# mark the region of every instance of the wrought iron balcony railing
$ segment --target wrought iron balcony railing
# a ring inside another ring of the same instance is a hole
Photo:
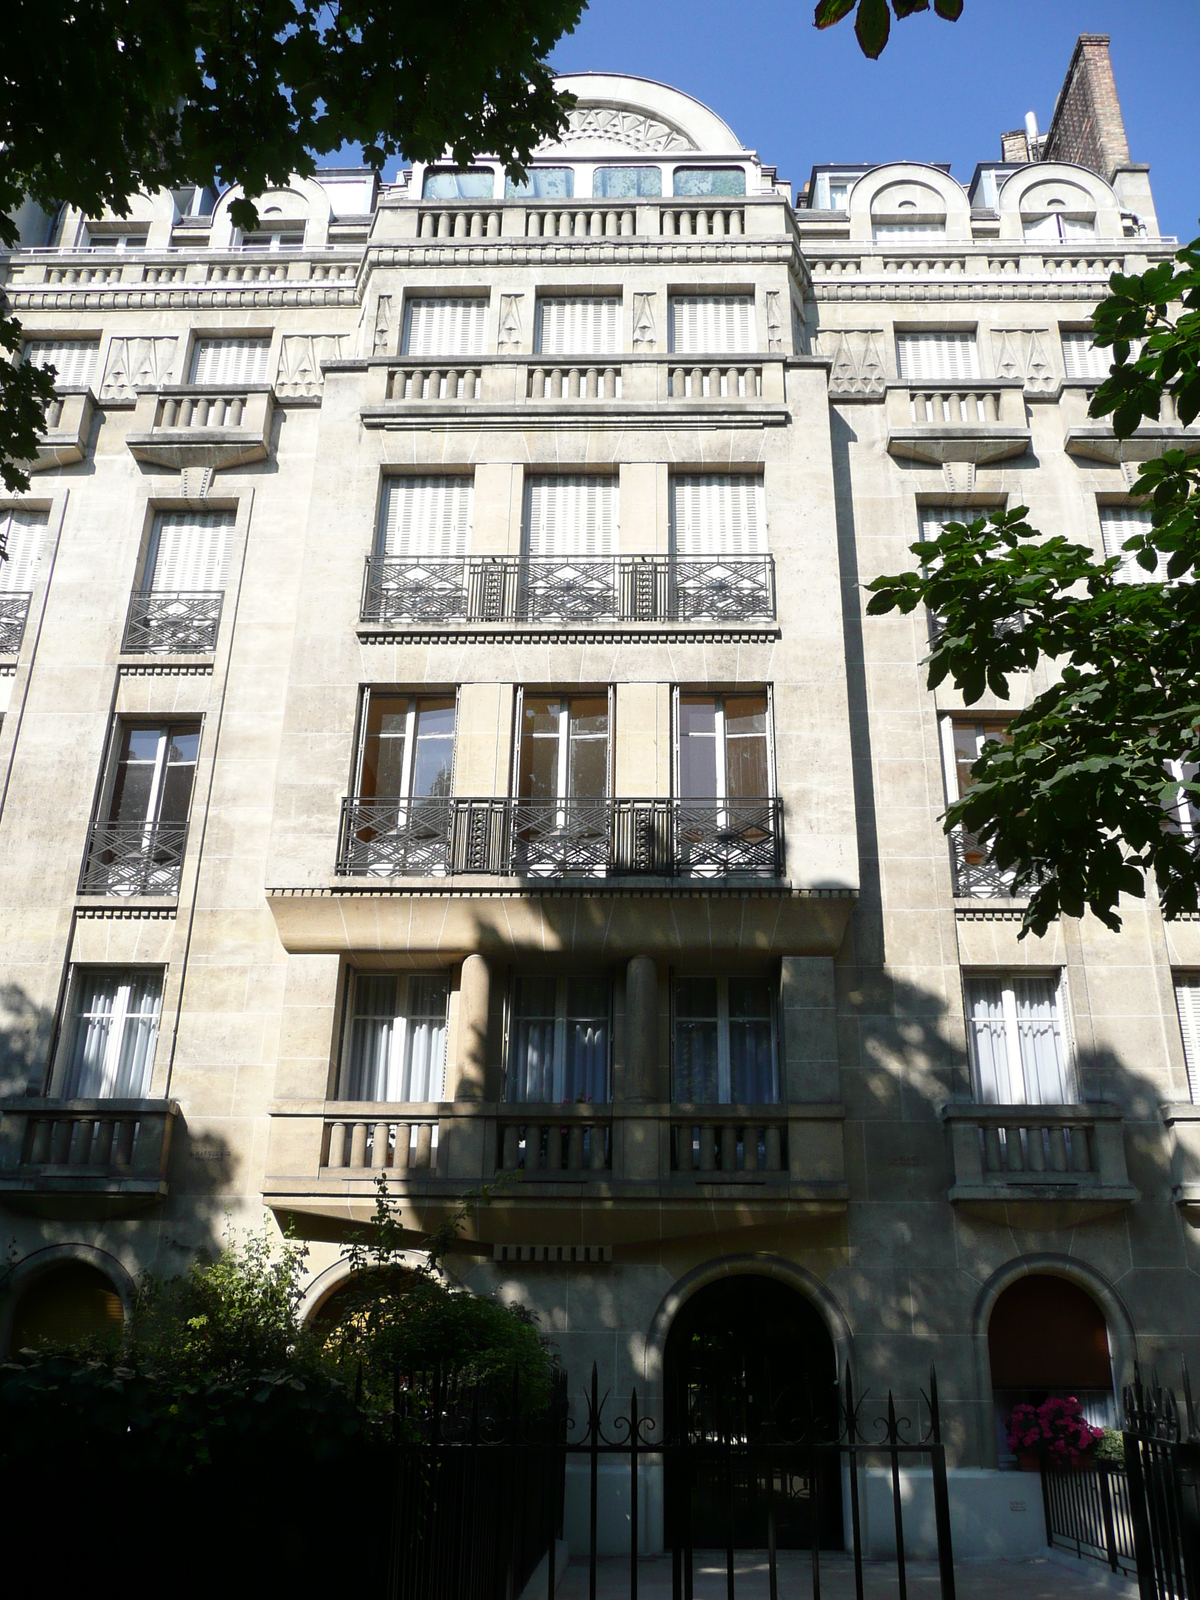
[[[173,896],[178,894],[188,825],[180,822],[152,823],[95,823],[92,828],[79,887],[80,894]]]
[[[987,846],[980,841],[976,835],[959,828],[950,835],[951,856],[955,895],[960,898],[992,899],[1013,897],[1015,874],[1012,869],[1000,870],[992,860]]]
[[[361,611],[361,621],[382,624],[482,622],[513,623],[680,622],[703,621],[725,624],[774,619],[776,612],[774,563],[771,555],[688,558],[625,555],[608,557],[586,556],[369,557],[366,562]]]
[[[122,649],[128,654],[211,654],[215,649],[224,596],[222,591],[175,592],[146,590],[132,592]]]
[[[0,593],[0,655],[15,655],[19,653],[23,639],[31,598],[30,592]]]
[[[548,879],[575,876],[604,878],[637,875],[702,878],[749,877],[774,879],[783,876],[782,806],[778,798],[718,799],[645,798],[538,800],[452,796],[410,800],[344,799],[337,871],[346,876],[448,876],[469,873]]]

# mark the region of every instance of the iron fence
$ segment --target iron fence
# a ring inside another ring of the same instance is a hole
[[[1107,1563],[1113,1572],[1136,1572],[1136,1552],[1128,1480],[1123,1464],[1115,1462],[1100,1462],[1074,1471],[1044,1467],[1041,1475],[1048,1546],[1071,1550],[1079,1557],[1090,1557]]]
[[[224,597],[222,591],[177,592],[148,590],[132,592],[122,648],[128,654],[211,654],[215,649]]]
[[[22,644],[31,598],[31,592],[14,591],[0,594],[0,655],[15,655],[19,653]]]
[[[178,894],[188,825],[182,822],[114,823],[93,823],[79,885],[79,893],[99,895],[153,895],[172,896]]]
[[[1135,1365],[1135,1378],[1124,1394],[1125,1423],[1124,1448],[1140,1600],[1200,1600],[1200,1443],[1187,1368],[1183,1370],[1184,1413],[1182,1417],[1173,1391],[1161,1387],[1153,1376],[1149,1385],[1144,1384],[1139,1370]]]

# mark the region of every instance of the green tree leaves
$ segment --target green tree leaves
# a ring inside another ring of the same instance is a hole
[[[820,29],[833,26],[857,7],[855,33],[863,53],[871,59],[878,59],[889,39],[891,23],[887,0],[820,0],[815,9],[814,23]],[[891,10],[900,21],[915,13],[930,10],[930,0],[891,0]],[[933,9],[938,16],[948,21],[957,21],[963,10],[963,0],[933,0]]]

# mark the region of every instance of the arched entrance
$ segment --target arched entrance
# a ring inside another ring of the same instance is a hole
[[[92,1339],[119,1337],[125,1324],[121,1299],[110,1279],[97,1268],[82,1261],[67,1261],[35,1276],[20,1297],[14,1310],[10,1336],[10,1348],[13,1352],[46,1344],[73,1344]]]
[[[1065,1278],[1037,1272],[1017,1279],[999,1295],[988,1322],[988,1347],[996,1422],[998,1455],[1001,1466],[1014,1462],[1005,1437],[1013,1407],[1021,1402],[1037,1405],[1050,1396],[1078,1398],[1087,1419],[1096,1426],[1115,1426],[1116,1414],[1108,1333],[1103,1311],[1084,1289]]]
[[[833,1341],[815,1306],[794,1288],[773,1278],[740,1274],[714,1282],[696,1292],[682,1307],[671,1326],[663,1356],[666,1438],[716,1441],[729,1437],[767,1444],[807,1438],[834,1439],[837,1428],[837,1371]],[[698,1547],[724,1545],[731,1515],[736,1548],[762,1548],[767,1544],[767,1465],[753,1467],[739,1454],[738,1480],[730,1483],[719,1451],[708,1458],[696,1458],[691,1487],[693,1541]],[[842,1547],[841,1476],[834,1458],[812,1482],[812,1460],[798,1450],[777,1455],[773,1494],[777,1544],[785,1548],[811,1548],[814,1536],[814,1488],[820,1546]],[[685,1469],[667,1453],[667,1521],[677,1514],[685,1489],[678,1475]]]

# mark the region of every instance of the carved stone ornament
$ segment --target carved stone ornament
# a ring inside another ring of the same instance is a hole
[[[167,381],[174,359],[177,342],[176,336],[156,337],[115,337],[110,340],[106,368],[100,390],[101,401],[134,401],[136,388],[158,388]]]
[[[392,307],[391,295],[380,295],[377,305],[375,326],[373,340],[373,355],[391,355]]]
[[[943,476],[947,492],[968,494],[974,492],[976,476],[976,466],[974,462],[966,461],[947,461],[942,463]]]
[[[319,395],[323,387],[322,362],[338,359],[345,353],[345,340],[341,335],[287,335],[282,338],[276,392],[282,398],[301,398]]]
[[[633,347],[635,351],[652,352],[657,348],[656,328],[653,312],[654,295],[648,292],[634,294],[634,312]]]
[[[774,290],[766,292],[766,308],[768,351],[774,353],[782,353],[784,348],[783,341],[783,327],[781,317],[779,292]]]
[[[520,352],[523,340],[520,303],[523,297],[521,293],[501,295],[498,341],[498,353]]]
[[[560,135],[540,146],[540,150],[583,143],[612,145],[624,149],[648,152],[660,152],[696,149],[694,142],[681,130],[661,120],[642,113],[614,106],[596,105],[578,105],[570,112],[566,129]]]
[[[214,468],[209,467],[189,467],[181,469],[180,473],[182,498],[189,501],[199,501],[207,498],[210,492],[215,474]]]
[[[833,334],[826,332],[819,337],[819,352],[832,358],[829,397],[848,399],[883,398],[885,391],[885,370],[880,348],[882,330],[844,330]]]
[[[1007,379],[1022,378],[1026,395],[1048,395],[1057,392],[1058,380],[1047,351],[1049,332],[1045,329],[997,329],[992,333],[996,376]]]

